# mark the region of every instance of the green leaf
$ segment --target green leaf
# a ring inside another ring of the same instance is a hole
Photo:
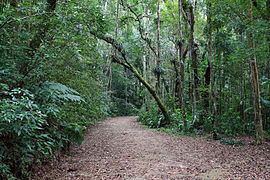
[[[74,141],[80,146],[83,141],[84,141],[84,137],[82,133],[81,132],[77,132],[74,138]]]

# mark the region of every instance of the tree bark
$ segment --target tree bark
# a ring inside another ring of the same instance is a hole
[[[245,116],[244,111],[245,107],[244,96],[244,89],[245,85],[244,80],[244,76],[242,64],[240,64],[240,122],[241,124],[244,123]]]
[[[118,38],[118,33],[119,19],[119,0],[117,0],[116,9],[116,16],[115,20],[116,24],[115,31],[115,39],[117,42]],[[117,52],[115,49],[115,56]]]

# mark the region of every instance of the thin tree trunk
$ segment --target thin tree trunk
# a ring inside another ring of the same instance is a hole
[[[30,45],[30,33],[31,25],[29,21],[28,26],[28,33],[27,46],[28,48]],[[29,7],[30,5],[28,15],[31,16],[31,12],[32,8],[31,9],[32,3],[31,4],[32,0],[29,0]]]
[[[239,66],[240,70],[240,123],[242,124],[244,123],[245,115],[244,111],[245,107],[244,91],[245,87],[245,81],[244,72],[243,65],[245,64],[241,63],[239,64],[240,68]],[[240,39],[241,42],[243,42],[243,34],[241,34]]]
[[[241,124],[244,123],[244,118],[245,120],[244,113],[245,104],[244,101],[244,85],[245,87],[244,82],[244,76],[242,64],[240,64],[240,122]]]
[[[160,79],[161,74],[160,70],[161,56],[160,40],[160,0],[158,0],[157,8],[158,6],[157,15],[157,65],[156,69],[157,68],[155,72],[156,72],[157,78],[157,90],[158,94],[161,94],[160,87],[161,86]]]
[[[117,0],[116,4],[116,8],[115,23],[115,38],[117,42],[118,39],[118,34],[119,18],[119,0]],[[113,84],[113,77],[112,79],[113,74],[112,67],[112,63],[109,63],[109,88],[110,96],[112,96]],[[117,55],[117,51],[116,48],[114,54]]]
[[[267,0],[266,3],[266,16],[265,16],[269,23],[270,23],[270,0]],[[269,55],[270,53],[270,34],[269,32],[268,39],[268,45]]]
[[[146,81],[147,79],[146,73],[147,67],[146,52],[146,47],[144,43],[143,46],[143,76]],[[146,29],[146,19],[143,19],[143,28]],[[146,10],[144,6],[144,12],[146,15]]]
[[[260,99],[259,80],[257,62],[257,60],[255,52],[254,52],[253,56],[251,60],[251,67],[253,87],[254,103],[254,117],[255,125],[256,139],[256,143],[258,144],[262,144],[264,141],[264,135],[262,121],[261,104]],[[256,45],[255,44],[253,41],[253,35],[249,33],[248,38],[249,44],[251,48],[255,51]],[[250,1],[251,4],[249,8],[249,12],[248,14],[251,21],[253,20],[252,9],[252,1]]]
[[[260,94],[259,85],[258,81],[259,81],[258,75],[258,71],[257,64],[256,56],[255,55],[253,60],[251,60],[251,67],[253,84],[254,102],[254,115],[255,123],[256,139],[256,143],[258,144],[262,144],[264,141],[264,136],[262,122],[261,104],[260,99]]]
[[[210,81],[211,89],[212,113],[212,119],[213,137],[215,139],[217,139],[216,128],[217,108],[216,105],[215,85],[215,73],[213,67],[213,58],[212,41],[212,27],[211,25],[212,21],[212,17],[210,12],[211,4],[209,0],[208,1],[208,12],[207,17],[209,28],[208,46],[208,54],[209,52],[208,59],[209,67]]]
[[[153,58],[152,53],[153,51],[155,55],[155,53],[148,44],[148,46],[145,44],[144,43],[145,49],[144,48],[145,54],[145,58],[149,57],[148,58],[148,62],[146,58],[146,70],[149,69],[150,71],[155,67]],[[144,29],[146,30],[145,35],[145,36],[148,40],[149,32],[149,20],[148,16],[149,12],[146,8],[145,10],[145,14],[146,16],[144,20]],[[145,80],[147,80],[153,88],[154,86],[155,88],[156,81],[155,83],[155,78],[153,74],[154,73],[148,73],[148,76],[144,75],[146,76]],[[151,96],[148,95],[150,94],[146,94],[146,111],[148,111],[151,107],[151,100],[152,100]]]
[[[118,33],[119,19],[119,0],[117,0],[116,9],[116,16],[115,20],[116,24],[115,31],[115,39],[117,42],[118,38]],[[115,48],[115,56],[117,52],[117,51]]]

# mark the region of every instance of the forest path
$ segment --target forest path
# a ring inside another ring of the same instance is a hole
[[[221,144],[217,141],[210,141],[203,137],[181,137],[171,136],[165,133],[142,128],[135,117],[119,117],[115,118],[109,118],[104,121],[99,122],[85,133],[85,140],[80,147],[75,146],[71,148],[69,155],[65,155],[56,163],[51,164],[48,169],[44,167],[43,172],[36,173],[33,179],[55,179],[128,179],[132,180],[155,179],[247,179],[268,179],[270,176],[270,163],[269,159],[270,149],[269,144],[265,146],[250,146],[250,145],[235,147]]]

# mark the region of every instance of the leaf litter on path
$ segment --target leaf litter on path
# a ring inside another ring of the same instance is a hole
[[[270,143],[266,142],[264,145],[258,146],[248,144],[243,146],[231,146],[222,144],[218,141],[210,141],[205,137],[182,137],[172,136],[165,133],[142,128],[140,124],[136,121],[136,117],[117,117],[115,118],[109,118],[103,121],[99,122],[85,133],[85,140],[80,147],[74,145],[71,149],[69,153],[61,156],[58,161],[54,160],[47,164],[33,171],[32,179],[62,180],[93,179],[124,179],[133,180],[168,179],[172,180],[177,179],[238,179],[270,179]],[[247,142],[253,141],[249,138],[245,137],[240,140]]]

